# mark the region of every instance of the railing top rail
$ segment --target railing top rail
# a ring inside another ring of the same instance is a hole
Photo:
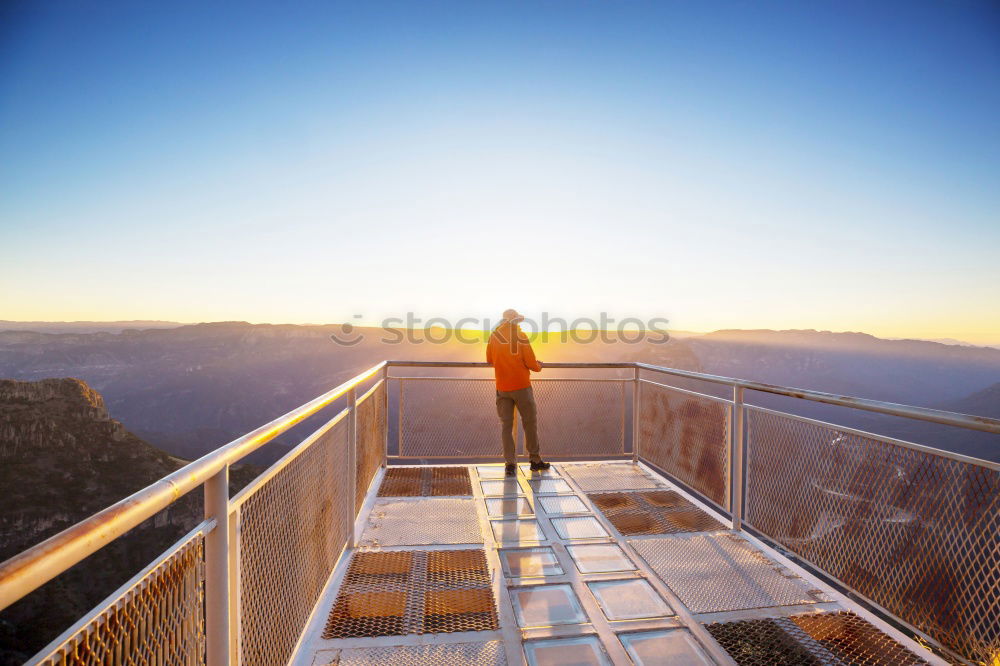
[[[389,360],[384,363],[390,367],[428,367],[481,368],[491,368],[492,366],[485,362],[445,361],[423,361]],[[625,362],[544,362],[543,367],[547,369],[579,369],[608,368],[621,369],[634,367],[635,363]]]
[[[235,463],[295,425],[329,405],[355,387],[383,370],[386,365],[383,361],[333,389],[245,435],[211,452],[141,490],[0,564],[0,609],[5,608],[22,597],[160,511],[187,493],[201,485],[228,465]]]

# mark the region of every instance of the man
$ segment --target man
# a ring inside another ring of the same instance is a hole
[[[531,471],[549,470],[550,464],[541,460],[537,438],[537,421],[536,406],[530,380],[530,371],[541,372],[541,363],[537,360],[526,336],[517,325],[525,318],[512,308],[503,312],[503,319],[489,337],[485,360],[494,367],[495,374],[497,411],[502,423],[502,438],[505,461],[505,475],[510,476],[516,475],[516,457],[514,437],[514,408],[520,414],[525,434],[525,441],[530,460]]]

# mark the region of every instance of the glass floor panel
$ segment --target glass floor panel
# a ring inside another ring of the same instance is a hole
[[[665,663],[678,666],[704,666],[713,664],[694,639],[685,629],[623,634],[618,636],[629,655],[637,666],[652,666]]]
[[[488,513],[491,516],[500,516],[533,515],[533,510],[529,502],[524,497],[507,497],[503,498],[493,498],[485,500]]]
[[[534,478],[540,478],[557,477],[561,476],[554,466],[549,468],[548,470],[540,471],[530,471],[530,464],[523,463],[519,465],[520,469],[524,475]]]
[[[587,622],[587,617],[570,585],[566,584],[540,585],[528,587],[511,588],[510,592],[518,624],[522,627],[540,627],[564,624],[577,624]]]
[[[496,540],[502,543],[536,542],[545,540],[544,532],[536,520],[503,520],[491,521],[491,526]]]
[[[572,488],[565,480],[557,478],[541,478],[537,479],[529,479],[529,483],[532,489],[536,493],[565,493],[572,492]]]
[[[547,496],[538,498],[538,501],[546,513],[556,515],[561,514],[590,513],[589,509],[585,503],[576,495],[570,496]]]
[[[512,478],[501,480],[485,480],[480,482],[484,496],[510,496],[523,495],[524,493],[516,479]]]
[[[549,546],[525,549],[503,549],[499,551],[502,564],[506,575],[512,577],[520,577],[562,575],[564,572],[553,550]]]
[[[477,466],[476,469],[478,474],[481,479],[501,479],[505,478],[504,465],[484,465],[482,466]]]
[[[524,646],[528,664],[532,666],[602,666],[611,664],[598,639],[593,635],[573,638],[540,640],[526,642]]]
[[[609,536],[607,532],[597,519],[591,516],[579,516],[575,517],[555,517],[551,519],[552,524],[559,536],[564,539],[578,539],[607,537]]]
[[[630,579],[595,582],[588,583],[589,588],[599,603],[608,620],[623,620],[662,617],[673,614],[671,608],[645,579]]]
[[[627,571],[632,571],[638,569],[617,544],[581,544],[566,546],[578,569],[582,573],[593,573]]]

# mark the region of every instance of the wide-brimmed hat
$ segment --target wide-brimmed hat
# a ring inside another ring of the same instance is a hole
[[[519,313],[516,309],[511,308],[503,311],[503,319],[511,322],[516,323],[524,320],[524,316]]]

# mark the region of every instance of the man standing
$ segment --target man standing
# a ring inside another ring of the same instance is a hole
[[[485,360],[494,367],[496,384],[496,399],[497,411],[502,423],[502,438],[505,461],[505,474],[511,476],[516,474],[516,457],[514,437],[514,408],[520,414],[525,434],[525,441],[532,471],[549,470],[550,464],[541,460],[537,438],[537,421],[536,406],[530,380],[530,371],[541,372],[541,363],[537,360],[526,336],[517,325],[525,318],[513,309],[508,309],[503,314],[503,319],[489,337]]]

